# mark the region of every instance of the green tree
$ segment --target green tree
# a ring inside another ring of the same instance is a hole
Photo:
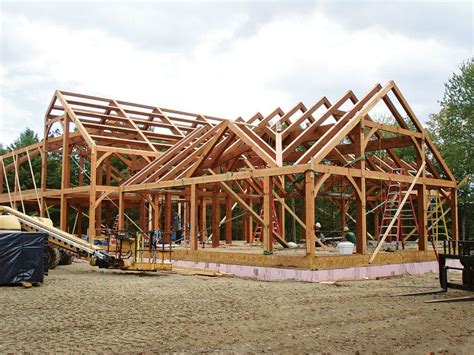
[[[471,58],[460,65],[458,73],[454,73],[445,85],[445,92],[443,98],[440,102],[442,108],[440,112],[431,115],[428,124],[430,134],[440,150],[444,158],[459,182],[467,175],[472,175],[474,171],[474,58]],[[474,239],[474,183],[472,179],[459,190],[459,207],[462,239]]]
[[[8,146],[8,151],[11,151],[19,149],[35,143],[39,142],[39,138],[37,133],[36,133],[32,130],[28,128],[26,128],[14,142]]]

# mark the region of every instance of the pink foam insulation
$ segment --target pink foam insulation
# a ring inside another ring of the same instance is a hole
[[[438,273],[438,261],[410,263],[383,265],[379,265],[355,267],[342,269],[316,270],[294,269],[253,266],[249,265],[239,265],[175,260],[172,264],[180,267],[184,267],[204,269],[229,273],[239,277],[251,278],[268,281],[292,280],[310,282],[353,280],[374,279],[378,277],[382,277],[400,275],[420,275],[429,272]],[[453,266],[460,267],[459,261],[455,260],[448,260],[448,265]]]

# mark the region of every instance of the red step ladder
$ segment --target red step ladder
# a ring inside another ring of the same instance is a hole
[[[276,231],[280,236],[281,234],[281,228],[278,217],[276,211],[275,201],[273,199],[272,214],[272,225],[273,231]],[[251,240],[251,243],[263,242],[263,225],[261,224],[257,221],[253,236]],[[264,217],[264,210],[263,205],[260,211],[260,218],[263,219]],[[273,237],[273,243],[276,243],[275,239]]]
[[[410,232],[415,226],[418,231],[418,225],[412,195],[410,194],[395,222],[387,235],[386,242],[397,242],[397,248],[400,241],[404,249],[404,236]],[[408,183],[391,181],[389,185],[386,197],[383,216],[380,227],[379,235],[379,239],[383,236],[386,231],[396,212],[400,206],[404,194],[408,188]],[[393,173],[398,174],[406,174],[405,169],[401,168],[393,169]]]

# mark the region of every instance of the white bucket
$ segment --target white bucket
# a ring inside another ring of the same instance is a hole
[[[354,245],[353,243],[349,242],[341,242],[337,244],[337,249],[338,247],[339,254],[345,254],[343,255],[351,254],[353,253]]]

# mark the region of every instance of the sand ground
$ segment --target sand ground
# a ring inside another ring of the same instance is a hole
[[[317,284],[288,281],[282,282],[266,282],[227,277],[186,276],[174,273],[136,274],[117,271],[105,271],[90,267],[83,263],[60,267],[50,272],[43,285],[29,289],[14,287],[0,287],[0,353],[37,352],[165,353],[174,352],[275,353],[402,353],[419,354],[431,352],[474,354],[474,302],[432,304],[424,304],[424,300],[466,295],[467,292],[449,290],[448,294],[411,297],[390,297],[394,294],[439,287],[436,274],[428,274],[421,276],[369,281],[339,282],[335,284]]]

